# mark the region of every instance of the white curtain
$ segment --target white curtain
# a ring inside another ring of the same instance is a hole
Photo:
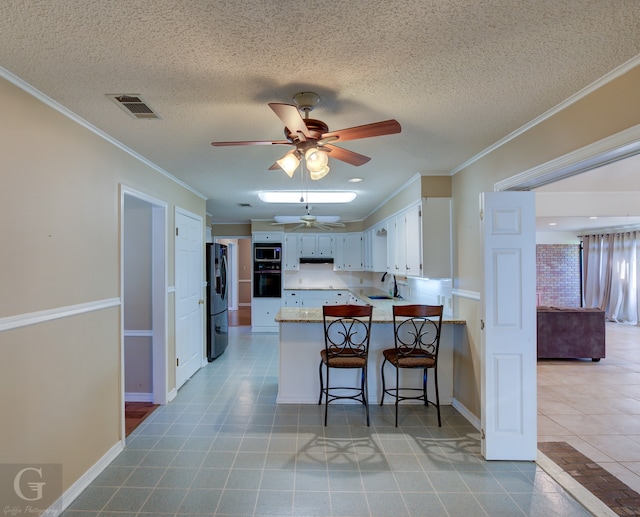
[[[638,301],[640,297],[640,286],[638,286],[638,273],[640,254],[640,232],[633,231],[624,233],[589,235],[583,237],[583,269],[584,303],[586,307],[598,307],[604,310],[607,320],[638,325],[640,318]]]

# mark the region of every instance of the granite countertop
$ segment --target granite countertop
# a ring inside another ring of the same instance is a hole
[[[407,305],[415,303],[409,300],[392,298],[382,299],[369,298],[369,296],[384,296],[387,294],[378,289],[372,288],[346,288],[343,290],[348,290],[357,297],[364,304],[373,305],[372,319],[372,323],[393,323],[393,305]],[[276,316],[275,321],[282,323],[323,323],[323,314],[322,307],[282,307]],[[466,320],[447,318],[443,318],[443,323],[452,324],[466,324]]]

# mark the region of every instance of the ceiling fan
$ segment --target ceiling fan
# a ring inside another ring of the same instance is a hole
[[[394,119],[333,131],[329,131],[328,125],[319,120],[309,118],[309,114],[320,101],[319,95],[312,92],[300,92],[293,97],[295,104],[277,103],[268,103],[270,107],[285,125],[285,140],[261,141],[242,141],[212,142],[212,146],[269,145],[292,145],[294,149],[270,166],[269,171],[282,168],[291,178],[303,158],[312,179],[320,179],[329,172],[328,156],[355,166],[360,166],[370,161],[370,157],[336,146],[334,142],[342,143],[346,141],[400,133],[402,126]],[[305,113],[303,119],[300,112]]]
[[[294,231],[301,228],[315,228],[326,231],[332,231],[334,227],[345,227],[345,224],[339,222],[340,216],[315,216],[310,214],[311,207],[306,205],[307,213],[299,217],[297,216],[274,216],[275,222],[271,225],[280,225],[295,224],[297,225],[289,230]]]

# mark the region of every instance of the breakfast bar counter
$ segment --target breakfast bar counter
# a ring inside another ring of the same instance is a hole
[[[275,318],[280,328],[279,380],[277,403],[318,403],[320,388],[318,369],[320,361],[320,352],[324,347],[324,336],[322,307],[282,307]],[[392,305],[416,303],[405,300],[369,298],[360,294],[359,298],[365,303],[371,304],[373,308],[368,367],[368,392],[370,404],[379,403],[381,392],[380,369],[383,361],[382,349],[394,347]],[[443,318],[438,363],[438,370],[440,401],[442,405],[451,405],[453,398],[453,362],[455,345],[461,343],[466,322],[464,320]],[[339,370],[331,372],[331,385],[358,385],[358,374],[357,370]],[[415,385],[421,385],[422,372],[418,370],[402,370],[400,377]],[[430,372],[428,386],[430,398],[434,395],[434,374]],[[390,370],[387,379],[388,388],[395,386],[395,376]],[[386,403],[392,403],[389,397]]]

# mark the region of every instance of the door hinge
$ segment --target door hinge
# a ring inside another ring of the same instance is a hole
[[[180,228],[176,227],[176,236],[180,235],[179,234],[179,229]]]
[[[484,320],[481,319],[480,324],[481,331],[482,330],[484,330],[485,326]]]
[[[179,358],[176,358],[176,366],[179,367]]]
[[[481,429],[481,439],[484,440],[485,438],[485,430],[483,429]]]
[[[481,208],[480,213],[480,219],[482,222],[483,218],[483,211]]]

